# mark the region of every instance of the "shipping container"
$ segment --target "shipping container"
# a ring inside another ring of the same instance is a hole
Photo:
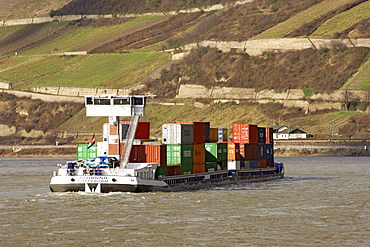
[[[258,159],[261,160],[265,160],[266,158],[266,147],[265,145],[267,144],[258,144]]]
[[[146,161],[145,149],[145,145],[133,145],[131,151],[129,158],[129,163],[145,163]],[[126,145],[120,145],[121,156],[123,157],[125,146]]]
[[[232,136],[233,142],[238,143],[258,143],[258,127],[257,125],[245,124],[233,124],[232,129]]]
[[[181,175],[184,175],[193,174],[193,164],[183,164],[182,166],[181,164],[180,171]]]
[[[266,159],[273,159],[274,155],[273,152],[274,154],[273,150],[274,152],[273,148],[273,144],[265,144],[265,149],[266,157],[265,155]]]
[[[205,171],[205,167],[206,169],[205,163],[196,163],[198,164],[194,164],[193,167],[193,173],[204,173]]]
[[[273,144],[273,128],[266,128],[266,143],[269,144]]]
[[[258,143],[266,143],[266,128],[264,127],[258,127]]]
[[[258,168],[266,168],[267,166],[266,160],[258,160]]]
[[[244,160],[258,160],[258,144],[256,143],[247,143],[243,144],[240,144],[240,151],[241,155]]]
[[[274,167],[274,160],[273,159],[269,159],[267,160],[266,161],[266,166],[269,167]]]
[[[244,162],[244,169],[250,169],[251,167],[250,166],[250,162],[252,161],[246,160]]]
[[[252,160],[254,161],[249,161],[249,163],[250,169],[254,169],[258,168],[258,161]]]
[[[218,170],[218,166],[217,162],[206,162],[206,166],[205,171],[208,172],[216,171]]]
[[[109,127],[109,135],[119,135],[118,131],[118,127],[119,126],[115,125],[110,124]]]
[[[242,169],[240,167],[240,160],[236,161],[237,160],[229,161],[231,160],[227,161],[227,170],[238,170]]]
[[[138,122],[137,128],[134,139],[150,139],[150,122]],[[122,140],[127,138],[127,135],[128,129],[131,123],[131,121],[120,121],[121,136]]]
[[[227,143],[205,143],[205,156],[206,162],[219,161],[226,161],[227,159]]]
[[[96,144],[91,147],[88,150],[88,144],[79,144],[77,147],[77,160],[90,159],[94,158],[98,156],[97,153],[97,146]]]
[[[158,177],[163,176],[161,177],[167,176],[167,167],[163,166],[161,167],[157,167],[155,174],[155,177]]]
[[[228,146],[228,157],[227,155],[228,160],[232,161],[235,160],[241,160],[240,151],[240,144],[238,143],[227,142]]]
[[[203,143],[201,144],[194,144],[193,147],[193,163],[205,163],[205,144]]]
[[[177,124],[192,124],[193,126],[193,142],[196,143],[204,143],[209,141],[210,137],[210,123],[208,122],[201,122],[183,121],[178,121],[174,123]]]
[[[227,129],[225,128],[210,128],[210,142],[222,142],[227,141],[228,136],[227,135]]]
[[[181,168],[178,164],[177,166],[167,166],[167,176],[170,176],[181,175]]]
[[[120,155],[119,148],[119,144],[108,144],[108,154],[109,156],[113,156]]]
[[[181,165],[184,164],[193,164],[193,145],[188,145],[168,144],[166,150],[166,154],[167,166]]]
[[[192,124],[164,124],[162,127],[162,142],[165,144],[193,144],[193,128],[194,128]]]
[[[167,166],[167,157],[166,159],[167,151],[167,146],[165,145],[144,145],[145,149],[145,155],[146,163],[157,163],[159,167],[166,166]]]

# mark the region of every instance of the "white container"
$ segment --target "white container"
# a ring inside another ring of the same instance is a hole
[[[194,131],[193,126],[192,124],[164,124],[162,127],[162,142],[165,144],[193,144],[193,135]]]
[[[241,169],[240,165],[241,165],[240,163],[242,162],[238,161],[227,161],[227,169],[230,170],[239,170]]]

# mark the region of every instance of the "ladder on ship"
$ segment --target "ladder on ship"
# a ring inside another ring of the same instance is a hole
[[[123,156],[121,160],[121,167],[127,167],[127,166],[131,152],[138,124],[140,115],[138,114],[136,114],[132,116],[131,123],[129,126],[126,138],[126,143],[125,143]]]

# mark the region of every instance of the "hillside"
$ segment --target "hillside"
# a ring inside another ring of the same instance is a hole
[[[356,39],[369,37],[370,1],[360,0],[313,0],[305,1],[283,0],[257,0],[236,5],[232,0],[165,1],[147,0],[134,1],[130,0],[90,1],[79,0],[43,2],[17,0],[28,6],[31,12],[22,14],[22,18],[53,15],[114,14],[112,18],[83,19],[69,22],[63,21],[28,25],[0,26],[0,82],[8,84],[15,90],[30,90],[36,87],[126,88],[137,85],[145,85],[137,93],[152,93],[158,96],[156,103],[148,105],[148,115],[143,121],[152,121],[154,136],[158,137],[161,124],[178,120],[210,121],[214,126],[226,127],[233,123],[242,122],[271,126],[277,122],[301,128],[317,137],[340,136],[356,136],[360,133],[366,134],[370,132],[369,119],[369,102],[347,102],[347,111],[339,112],[332,110],[305,112],[300,108],[286,108],[275,102],[263,105],[249,102],[217,104],[210,100],[186,100],[174,99],[181,84],[195,84],[207,86],[255,88],[257,90],[272,89],[278,92],[294,89],[301,89],[309,95],[337,90],[370,90],[370,74],[369,69],[370,47],[348,47],[338,40],[327,46],[283,52],[266,52],[259,56],[253,56],[231,47],[231,52],[221,52],[213,48],[201,48],[192,51],[181,60],[171,62],[171,55],[184,52],[185,45],[205,40],[216,41],[236,41],[256,40],[262,43],[267,39],[292,37]],[[101,124],[107,120],[102,118],[84,120],[84,111],[79,107],[56,125],[38,125],[32,114],[24,115],[17,110],[11,117],[14,121],[1,124],[18,128],[18,137],[22,140],[21,130],[49,132],[53,130],[60,132],[74,132],[78,129],[87,132],[101,132]],[[203,10],[185,11],[181,13],[168,12],[209,6],[220,3],[223,7],[208,11]],[[184,106],[162,106],[161,102],[179,102],[184,101]],[[0,12],[0,20],[10,19],[13,15],[10,10],[8,15]],[[63,55],[67,52],[81,52],[87,55]],[[7,104],[3,103],[0,108],[5,115]],[[11,9],[13,1],[2,6]],[[139,14],[128,17],[123,14]],[[147,12],[152,14],[140,15]]]

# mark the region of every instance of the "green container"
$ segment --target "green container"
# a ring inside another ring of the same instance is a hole
[[[164,167],[160,166],[162,167],[157,167],[155,174],[155,177],[158,178],[160,176],[166,176],[167,174],[167,167]]]
[[[205,143],[206,157],[206,162],[221,161],[226,161],[227,159],[227,143]]]
[[[87,149],[88,145],[89,144],[79,144],[77,147],[77,160],[86,159],[91,159],[97,157],[97,146],[96,144],[91,147],[92,148]]]
[[[167,166],[172,166],[186,164],[192,164],[193,162],[193,145],[188,145],[172,144],[168,144],[167,147],[166,157],[167,159]]]
[[[216,171],[219,169],[217,168],[218,166],[217,162],[206,162],[206,170],[204,171],[209,172]]]
[[[192,174],[193,172],[193,164],[183,164],[180,169],[181,171],[181,175],[185,175]]]

